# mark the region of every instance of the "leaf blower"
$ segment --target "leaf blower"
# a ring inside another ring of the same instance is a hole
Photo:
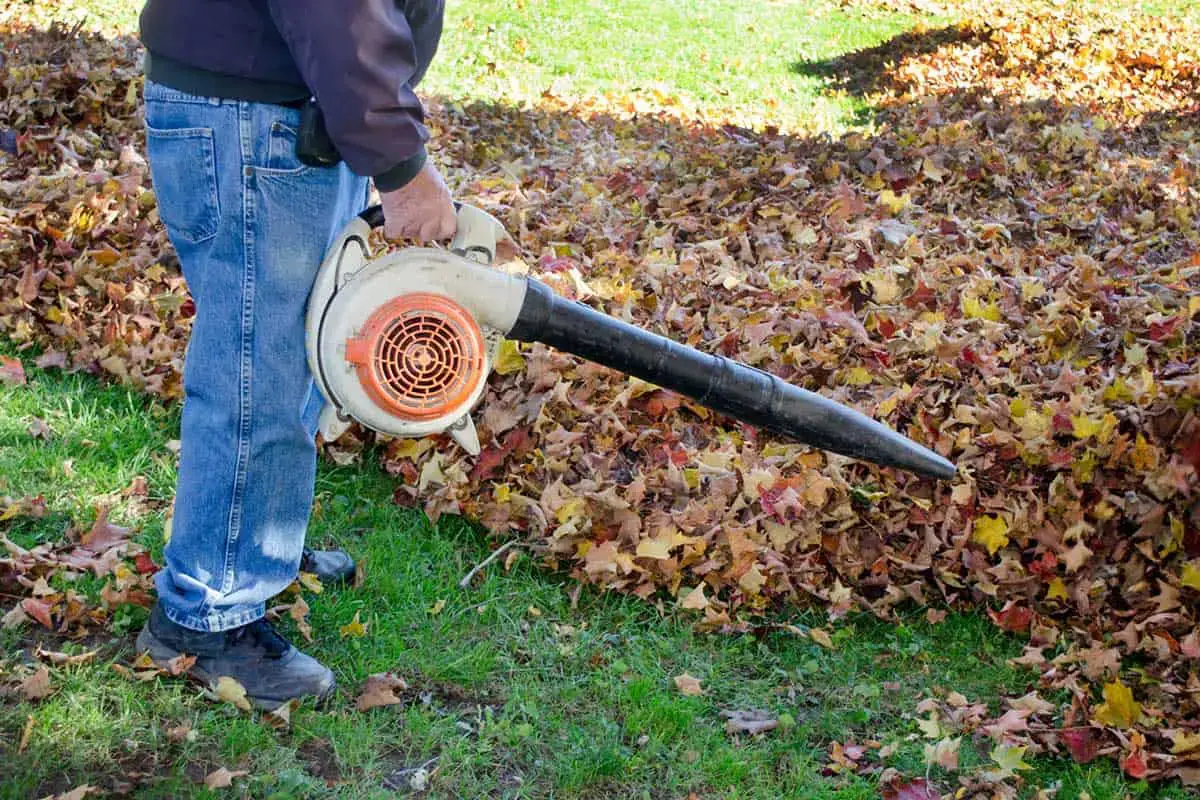
[[[421,437],[446,432],[470,455],[481,451],[470,413],[482,397],[502,339],[542,343],[679,393],[718,413],[828,451],[937,478],[952,479],[957,470],[950,461],[860,413],[761,370],[718,355],[707,354],[605,315],[582,303],[563,299],[537,279],[509,274],[493,267],[498,243],[509,237],[497,219],[477,208],[458,204],[458,232],[448,249],[425,247],[402,248],[373,259],[369,243],[370,230],[383,224],[382,208],[373,205],[349,223],[332,245],[316,277],[307,310],[307,357],[319,389],[327,400],[318,429],[328,441],[337,438],[353,422],[394,437]]]

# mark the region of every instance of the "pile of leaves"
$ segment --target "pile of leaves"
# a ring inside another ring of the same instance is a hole
[[[596,308],[705,351],[726,354],[868,413],[958,463],[959,478],[941,484],[808,449],[720,417],[674,394],[544,347],[508,344],[477,416],[484,453],[471,459],[447,439],[385,440],[358,429],[325,446],[329,456],[346,461],[372,443],[397,481],[396,501],[477,518],[499,535],[520,536],[550,564],[594,584],[691,609],[708,630],[744,630],[800,603],[821,603],[834,619],[858,608],[886,617],[911,604],[985,608],[998,625],[1028,640],[1021,662],[1041,671],[1039,694],[1007,700],[1000,717],[954,693],[927,703],[931,763],[948,765],[961,735],[994,739],[999,770],[962,780],[1007,785],[1028,755],[1114,756],[1131,777],[1200,779],[1200,499],[1200,354],[1199,31],[1180,21],[1041,2],[1023,10],[954,4],[964,23],[939,30],[916,29],[878,48],[823,65],[833,83],[881,109],[873,130],[835,139],[776,131],[766,119],[683,118],[642,98],[545,96],[534,109],[431,99],[436,155],[461,197],[499,215],[526,255],[509,264]],[[173,401],[193,308],[157,218],[141,149],[136,46],[128,40],[26,28],[8,19],[1,85],[0,227],[0,333],[42,349],[41,363],[104,374]]]

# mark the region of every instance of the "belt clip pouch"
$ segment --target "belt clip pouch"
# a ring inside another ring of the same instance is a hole
[[[298,160],[309,166],[320,167],[337,165],[342,159],[327,131],[322,111],[319,107],[315,98],[310,98],[301,108],[301,120],[296,142],[296,153]]]

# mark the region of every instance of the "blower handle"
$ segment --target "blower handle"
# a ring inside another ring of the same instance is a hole
[[[385,218],[383,209],[381,204],[375,204],[370,206],[358,214],[358,217],[364,221],[372,229],[378,228],[384,226]],[[456,213],[462,212],[463,204],[458,201],[453,201],[453,203]]]
[[[452,201],[457,217],[457,231],[448,248],[456,254],[486,265],[495,263],[497,243],[508,236],[502,225],[490,215],[476,207],[465,205],[458,201]],[[385,216],[381,205],[377,204],[364,209],[358,216],[372,229],[381,228],[385,222]]]

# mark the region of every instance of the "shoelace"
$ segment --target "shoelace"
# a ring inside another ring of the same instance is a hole
[[[271,624],[265,619],[260,619],[232,632],[232,641],[237,642],[249,636],[256,645],[261,647],[272,657],[282,656],[290,646],[289,642],[273,628]]]

